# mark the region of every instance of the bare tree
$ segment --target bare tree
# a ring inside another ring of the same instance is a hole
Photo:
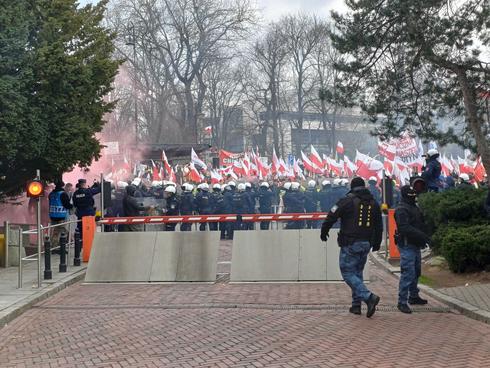
[[[325,23],[320,21],[316,16],[304,14],[284,16],[279,23],[279,28],[285,43],[290,60],[290,65],[294,79],[292,80],[296,96],[296,110],[298,113],[298,119],[295,125],[297,129],[303,130],[304,114],[305,110],[311,101],[307,96],[311,96],[314,84],[314,65],[311,60],[316,48],[319,46],[322,41],[325,41],[328,30]],[[302,147],[296,147],[296,151],[302,150]]]
[[[110,21],[119,29],[121,53],[130,61],[146,101],[150,101],[157,106],[146,106],[149,115],[156,113],[162,119],[168,119],[180,128],[182,139],[189,142],[198,142],[198,117],[201,116],[207,87],[203,78],[204,71],[221,56],[227,54],[225,50],[233,47],[239,42],[243,40],[255,18],[255,11],[248,0],[117,0],[112,8],[125,10],[114,12],[118,19]],[[125,41],[132,36],[134,48],[132,53]],[[154,111],[160,108],[162,102],[166,108],[162,111]],[[153,136],[155,132],[149,130],[147,134]],[[163,132],[156,132],[158,137]]]

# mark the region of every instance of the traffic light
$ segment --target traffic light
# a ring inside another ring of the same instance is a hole
[[[44,194],[44,184],[39,180],[33,180],[29,182],[28,181],[26,190],[27,194],[27,197],[32,198],[38,198],[43,196]]]

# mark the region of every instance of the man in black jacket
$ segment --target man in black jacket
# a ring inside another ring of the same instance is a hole
[[[126,194],[123,200],[122,204],[124,216],[129,217],[137,217],[141,215],[145,208],[144,209],[143,203],[140,197],[135,197],[137,190],[134,185],[130,185],[126,187]],[[132,232],[144,231],[144,224],[130,224],[125,226],[125,230]]]
[[[371,247],[375,251],[379,250],[382,238],[383,229],[381,209],[367,188],[362,178],[356,177],[351,181],[351,190],[346,197],[340,199],[327,215],[321,230],[321,241],[327,241],[329,231],[339,218],[341,222],[338,243],[341,248],[339,262],[342,275],[345,281],[352,290],[352,306],[349,311],[354,314],[361,315],[361,304],[363,300],[367,305],[367,317],[369,318],[376,312],[376,307],[380,300],[378,296],[368,290],[363,281],[363,272]]]
[[[399,285],[399,291],[398,308],[401,312],[409,314],[411,310],[408,304],[417,305],[422,305],[427,304],[427,300],[420,298],[418,286],[418,279],[421,274],[421,250],[427,246],[430,240],[429,236],[425,232],[425,225],[423,216],[416,202],[417,193],[411,186],[407,185],[401,188],[401,201],[395,211],[395,220],[397,225],[396,242],[400,252],[400,261],[401,273]]]

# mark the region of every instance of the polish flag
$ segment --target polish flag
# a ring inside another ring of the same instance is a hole
[[[390,161],[394,161],[396,153],[396,146],[388,143],[386,142],[380,142],[382,141],[378,142],[378,148],[379,154],[385,157]]]
[[[243,176],[249,176],[250,174],[250,165],[248,161],[247,162],[245,158],[240,160],[241,166],[243,172]]]
[[[331,171],[337,175],[335,176],[341,177],[344,166],[344,165],[343,161],[339,162],[335,161],[337,160],[331,159],[329,157],[328,163]]]
[[[484,167],[482,162],[481,157],[478,157],[474,171],[475,179],[476,181],[480,182],[484,181],[486,173],[486,171]]]
[[[207,170],[207,165],[200,159],[192,147],[191,149],[191,160],[194,165],[196,165],[202,169]]]
[[[451,163],[449,159],[444,155],[442,155],[440,161],[443,175],[447,177],[448,176],[454,171],[454,168]]]
[[[356,150],[356,165],[358,168],[357,175],[365,179],[370,179],[368,178],[372,176],[381,177],[382,175],[382,171],[384,166],[383,163],[370,157],[370,156],[363,154]]]
[[[347,177],[353,177],[357,169],[357,166],[349,159],[347,155],[345,155],[344,158],[344,171]]]
[[[279,172],[283,174],[287,173],[289,169],[288,165],[285,162],[281,157],[279,160]]]
[[[466,159],[463,159],[458,156],[458,160],[459,170],[460,174],[465,173],[469,175],[472,174],[474,174],[474,170],[472,166],[470,165]]]
[[[214,184],[220,183],[222,180],[222,176],[216,171],[215,170],[211,170],[210,173],[211,179],[211,183]]]
[[[338,141],[336,149],[336,152],[341,155],[345,154],[344,153],[344,147],[342,143],[343,142]]]
[[[268,170],[264,165],[258,156],[255,156],[255,162],[257,169],[259,178],[265,178],[268,174]]]
[[[169,181],[174,182],[172,183],[177,183],[177,179],[174,171],[171,167],[170,170],[169,177]]]
[[[327,174],[328,176],[328,172],[330,171],[329,163],[328,165],[329,159],[329,157],[327,155],[323,154],[323,166],[324,170]]]
[[[306,170],[310,172],[312,174],[323,174],[323,171],[314,164],[306,155],[302,150],[301,152],[303,164]]]
[[[275,147],[273,150],[272,163],[272,173],[277,175],[279,173],[280,163],[275,151]]]
[[[324,166],[323,167],[323,162],[321,157],[316,150],[312,144],[311,146],[310,160],[318,169],[322,169]]]
[[[295,159],[294,161],[293,170],[296,175],[297,176],[304,180],[305,179],[306,179],[303,173],[303,171],[299,165],[298,160]]]
[[[165,172],[169,175],[171,171],[172,170],[170,166],[166,155],[164,150],[162,150],[162,160],[165,170]]]
[[[192,161],[189,165],[189,180],[195,183],[201,183],[203,178],[195,166],[193,162]]]
[[[245,171],[243,167],[242,161],[240,160],[241,161],[236,161],[234,162],[232,167],[233,171],[236,175],[240,177],[245,175]]]
[[[160,174],[159,170],[157,166],[153,160],[151,160],[152,166],[152,181],[161,181],[162,179],[160,175]]]

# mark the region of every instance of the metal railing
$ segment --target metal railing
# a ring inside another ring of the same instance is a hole
[[[18,262],[18,288],[22,288],[23,282],[23,262],[37,261],[38,270],[37,285],[39,289],[41,287],[42,279],[41,275],[42,271],[41,262],[41,256],[45,254],[45,250],[42,250],[43,241],[45,237],[50,238],[49,234],[49,230],[59,227],[64,227],[68,226],[67,231],[67,238],[66,249],[68,252],[68,260],[75,248],[75,238],[71,227],[82,220],[73,220],[57,224],[45,226],[41,225],[37,229],[27,230],[23,230],[20,226],[18,230],[19,241]],[[37,242],[38,246],[37,252],[31,255],[23,257],[22,255],[23,243],[23,235],[37,235]],[[61,254],[61,246],[50,248],[50,250],[60,249],[60,256]],[[6,229],[5,233],[8,234],[10,230],[9,225]]]

